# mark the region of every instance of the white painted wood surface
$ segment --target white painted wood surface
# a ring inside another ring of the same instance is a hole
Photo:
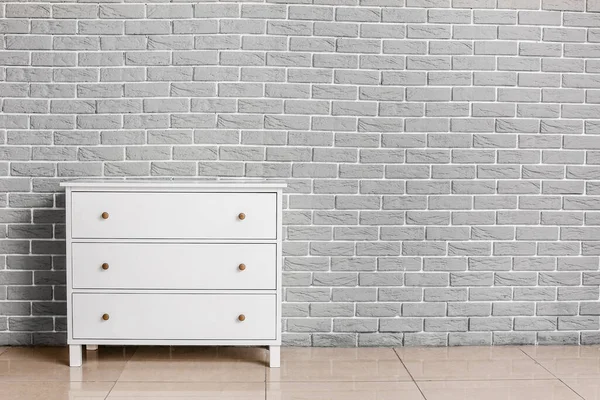
[[[286,187],[285,181],[279,179],[215,177],[217,178],[178,178],[174,179],[158,178],[129,178],[125,179],[121,178],[87,178],[75,179],[61,183],[61,186],[72,188],[75,190],[82,189],[88,191],[141,191],[165,191],[169,192],[178,191],[226,191],[230,192],[241,191],[257,192],[264,191],[276,191]]]
[[[193,294],[105,294],[77,293],[73,295],[73,311],[76,316],[73,325],[73,337],[79,339],[129,339],[184,340],[217,339],[222,340],[245,339],[276,339],[276,295],[237,295],[229,294],[215,295]],[[108,315],[108,320],[102,319],[103,315]],[[244,321],[239,320],[240,315],[244,316]]]
[[[269,362],[269,366],[272,368],[279,368],[280,366],[280,345],[270,345],[269,348],[270,357]]]
[[[77,367],[82,366],[82,345],[69,345],[69,362],[71,367]]]
[[[82,366],[82,345],[92,349],[99,345],[255,345],[270,347],[270,367],[279,366],[279,348],[281,344],[282,190],[286,185],[280,181],[242,179],[194,180],[137,180],[93,179],[61,183],[66,187],[67,297],[68,342],[70,346],[70,366]],[[102,212],[109,212],[109,219],[101,219]],[[243,221],[238,218],[239,212],[247,215]],[[238,270],[241,263],[247,265],[244,271]],[[238,321],[239,314],[244,314],[246,320]],[[102,263],[109,263],[109,269],[102,269]],[[109,320],[102,320],[103,314],[109,314]]]
[[[78,267],[73,270],[73,287],[79,289],[244,289],[253,290],[266,289],[275,290],[277,270],[277,247],[276,243],[266,244],[219,244],[129,243],[72,243],[72,262]],[[107,269],[102,268],[102,264],[107,264]]]
[[[98,192],[91,193],[75,192],[72,196],[72,238],[106,238],[119,239],[134,238],[151,239],[174,238],[237,239],[276,239],[276,193],[156,193],[152,192],[140,193]],[[101,215],[108,212],[108,219],[103,219]],[[241,212],[246,216],[243,220],[238,217]]]

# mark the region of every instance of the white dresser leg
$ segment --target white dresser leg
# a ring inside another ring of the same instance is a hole
[[[86,350],[89,351],[94,351],[98,350],[98,345],[86,345]]]
[[[72,367],[78,367],[82,365],[82,346],[80,345],[69,345],[69,349],[70,365]]]
[[[269,357],[270,361],[269,362],[269,366],[272,368],[279,368],[280,366],[280,346],[269,346]]]

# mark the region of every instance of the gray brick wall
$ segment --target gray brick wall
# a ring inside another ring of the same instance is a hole
[[[600,0],[277,0],[266,2],[111,1],[45,2],[35,1],[0,2],[0,344],[56,344],[65,342],[64,201],[58,182],[75,177],[243,176],[285,178],[289,184],[285,200],[284,340],[286,344],[332,346],[599,343],[600,155]]]

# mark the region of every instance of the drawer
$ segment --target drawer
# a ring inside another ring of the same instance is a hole
[[[276,239],[277,230],[276,226],[277,218],[276,193],[180,193],[110,192],[73,192],[72,197],[72,238],[107,238],[122,239],[129,238],[152,239],[168,239],[172,238],[191,239],[195,238],[218,239]]]
[[[126,340],[158,340],[162,339],[183,340],[219,339],[230,340],[276,339],[276,295],[266,295],[146,294],[91,294],[74,293],[72,297],[73,322],[73,339]],[[244,315],[245,319],[240,322],[239,315]]]
[[[100,289],[276,289],[276,271],[277,251],[276,244],[176,244],[160,243],[156,244],[142,243],[71,243],[73,288]]]

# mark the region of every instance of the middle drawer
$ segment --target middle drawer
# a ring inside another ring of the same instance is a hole
[[[276,267],[277,253],[276,244],[203,244],[135,243],[72,243],[72,253],[73,289],[237,289],[272,290],[276,289]]]

